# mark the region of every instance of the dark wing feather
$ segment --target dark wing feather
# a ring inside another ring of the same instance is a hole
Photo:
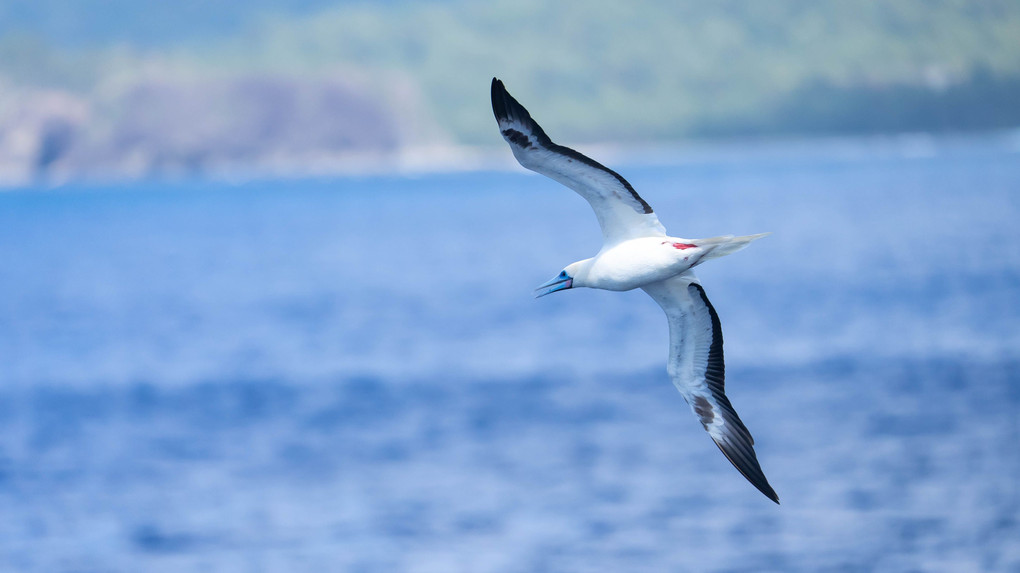
[[[689,272],[642,288],[666,311],[670,326],[670,374],[674,384],[691,406],[695,414],[723,454],[749,482],[770,499],[779,504],[778,496],[767,480],[756,457],[753,438],[737,414],[725,393],[725,371],[722,329],[717,313],[693,274]]]
[[[492,108],[501,133],[522,166],[551,178],[574,190],[589,202],[597,215],[605,237],[610,240],[650,236],[664,236],[665,232],[651,208],[621,175],[598,162],[570,148],[555,144],[521,104],[509,94],[500,80],[493,78],[491,89]]]

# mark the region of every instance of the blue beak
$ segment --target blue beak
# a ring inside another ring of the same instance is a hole
[[[535,289],[535,299],[558,291],[572,288],[573,277],[568,276],[564,271],[558,275]]]

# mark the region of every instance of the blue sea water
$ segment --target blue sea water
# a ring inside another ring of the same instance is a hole
[[[216,571],[489,572],[699,571],[1019,571],[1020,555],[1020,146],[1007,138],[901,144],[866,141],[802,147],[742,146],[702,153],[662,151],[653,162],[622,158],[612,164],[633,183],[675,236],[775,233],[745,251],[701,266],[698,273],[722,320],[726,338],[728,394],[755,437],[762,466],[783,501],[777,507],[752,488],[720,455],[665,376],[667,324],[646,294],[575,290],[533,301],[530,289],[601,245],[595,218],[581,199],[551,181],[519,171],[228,183],[194,181],[18,190],[0,193],[0,570],[40,572]]]

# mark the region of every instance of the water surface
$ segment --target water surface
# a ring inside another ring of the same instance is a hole
[[[24,571],[771,571],[1007,571],[1020,569],[1020,449],[1020,229],[1020,153],[1000,141],[973,140],[904,148],[861,144],[779,152],[768,146],[615,167],[631,181],[675,236],[775,233],[744,251],[701,267],[698,274],[721,317],[726,336],[728,394],[756,439],[760,460],[784,505],[776,507],[747,484],[716,450],[665,376],[666,324],[659,308],[644,294],[576,290],[532,301],[530,289],[599,248],[600,232],[584,201],[552,182],[519,171],[244,183],[181,182],[23,190],[0,194],[0,539],[0,569]]]

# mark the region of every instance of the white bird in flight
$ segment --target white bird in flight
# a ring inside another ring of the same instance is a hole
[[[553,143],[524,107],[509,94],[500,80],[493,78],[491,88],[492,108],[501,133],[509,144],[515,157],[523,167],[551,178],[574,190],[590,203],[602,229],[604,244],[596,256],[570,264],[555,277],[535,290],[538,297],[578,286],[618,291],[641,288],[659,304],[667,316],[670,333],[668,373],[674,384],[723,454],[749,482],[775,503],[779,498],[762,471],[753,448],[754,440],[724,393],[723,338],[719,319],[703,288],[691,269],[704,261],[736,252],[769,233],[738,237],[727,236],[704,239],[687,239],[668,236],[652,209],[621,175],[575,150]]]

